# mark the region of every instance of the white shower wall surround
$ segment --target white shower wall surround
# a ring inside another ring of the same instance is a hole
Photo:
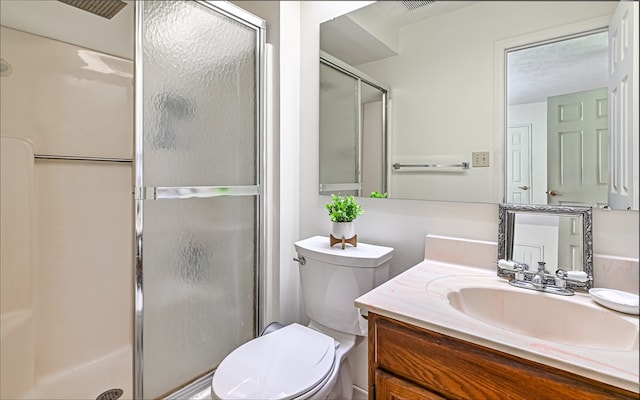
[[[34,154],[47,154],[131,159],[133,150],[133,65],[131,61],[42,37],[1,27],[2,57],[12,64],[12,74],[1,77],[2,189],[2,254],[1,277],[2,287],[1,398],[22,399],[92,399],[104,391],[116,387],[124,390],[124,397],[131,398],[132,310],[133,209],[131,200],[132,168],[131,163],[106,163],[34,159]]]

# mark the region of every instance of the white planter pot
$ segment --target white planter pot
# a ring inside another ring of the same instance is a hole
[[[332,229],[331,233],[334,238],[339,239],[349,239],[355,236],[355,224],[352,220],[352,222],[332,222]]]

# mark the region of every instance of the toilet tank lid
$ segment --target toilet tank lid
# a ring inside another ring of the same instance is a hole
[[[298,254],[307,258],[336,265],[370,268],[378,267],[391,259],[394,249],[390,247],[381,246],[362,243],[357,243],[356,247],[346,244],[344,251],[339,243],[331,247],[329,236],[314,236],[294,243],[295,248]]]

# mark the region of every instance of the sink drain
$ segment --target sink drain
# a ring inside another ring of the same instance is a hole
[[[100,394],[96,397],[96,400],[116,400],[120,398],[123,394],[123,390],[121,389],[115,388],[106,391]]]

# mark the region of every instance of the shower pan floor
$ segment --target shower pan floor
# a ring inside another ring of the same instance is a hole
[[[35,387],[21,398],[30,400],[43,399],[52,400],[56,399],[73,400],[86,400],[95,399],[102,393],[111,389],[122,389],[124,393],[119,399],[133,399],[132,388],[132,346],[126,346],[103,357],[60,373],[43,377],[38,380]]]

